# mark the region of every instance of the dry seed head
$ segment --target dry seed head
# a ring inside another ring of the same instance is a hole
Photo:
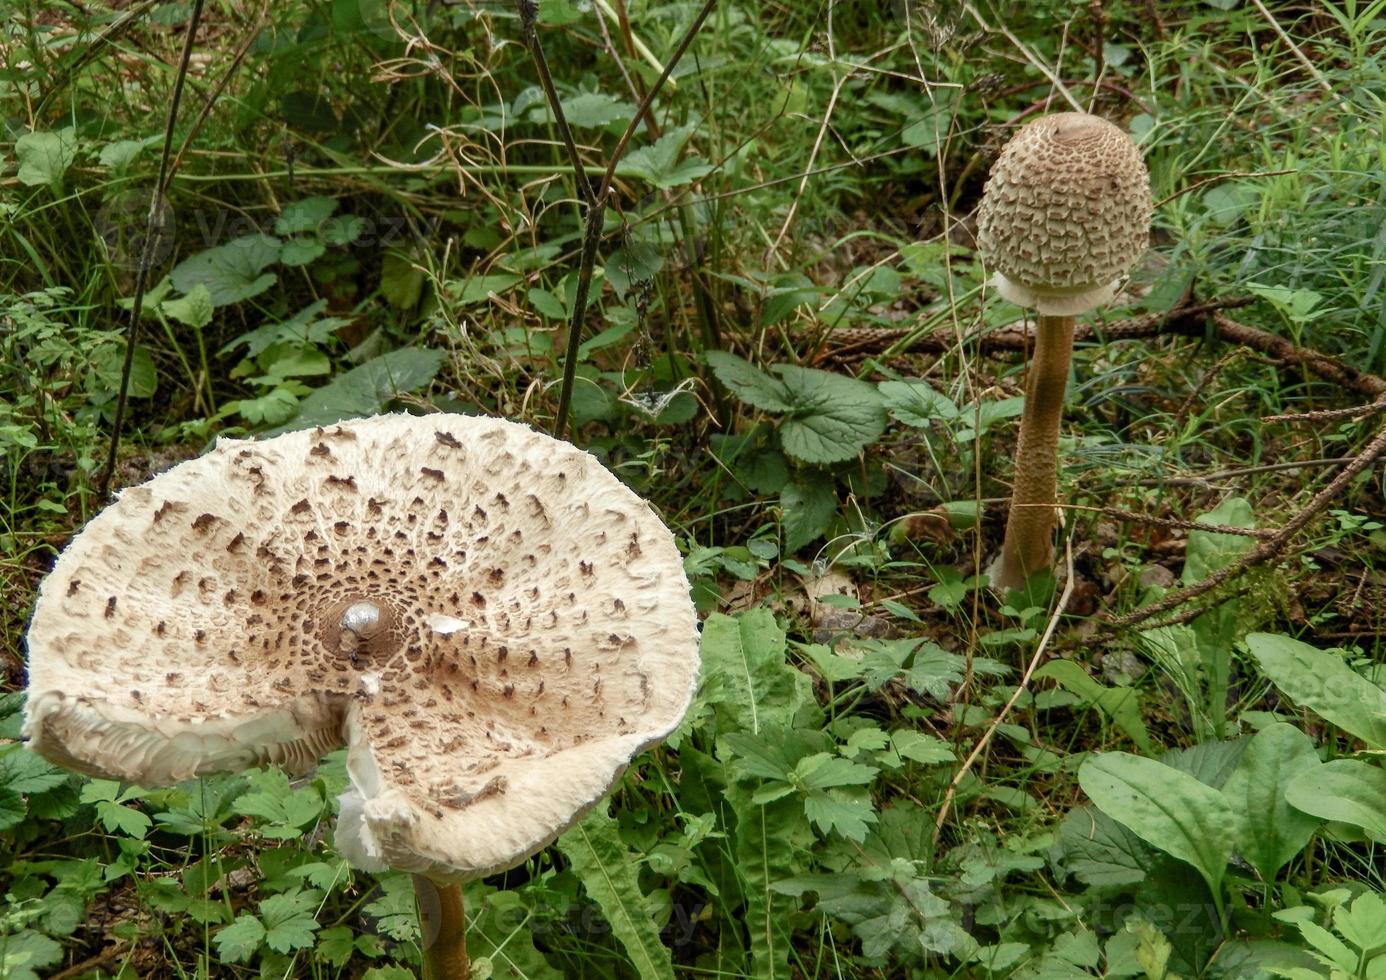
[[[1121,129],[1104,119],[1084,113],[1066,112],[1037,118],[1020,129],[1004,147],[987,180],[978,214],[978,241],[985,264],[995,272],[994,285],[1004,298],[1047,315],[1075,315],[1111,300],[1121,280],[1147,248],[1152,205],[1148,173],[1137,147]]]

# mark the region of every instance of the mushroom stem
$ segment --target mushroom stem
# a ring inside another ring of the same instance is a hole
[[[437,884],[425,875],[415,874],[412,878],[419,910],[425,964],[424,977],[428,980],[468,980],[470,965],[466,945],[466,927],[461,886],[457,883]]]
[[[992,586],[999,589],[1022,589],[1030,576],[1052,563],[1052,534],[1055,521],[1058,440],[1076,320],[1074,316],[1039,316],[1038,320],[1034,350],[1029,369],[1016,455],[1012,497],[1001,556],[991,571]]]

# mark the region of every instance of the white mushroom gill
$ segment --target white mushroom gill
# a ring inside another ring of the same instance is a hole
[[[272,761],[302,772],[326,751],[347,744],[351,790],[344,796],[339,836],[343,853],[365,867],[393,866],[443,877],[472,876],[511,866],[551,841],[602,796],[635,754],[664,737],[683,718],[698,674],[696,621],[674,538],[647,505],[586,453],[512,422],[474,417],[396,415],[294,433],[257,443],[230,441],[122,495],[72,542],[43,585],[29,635],[30,694],[25,729],[34,749],[63,765],[150,785]]]

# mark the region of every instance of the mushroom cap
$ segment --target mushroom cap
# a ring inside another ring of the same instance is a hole
[[[346,744],[351,785],[343,798],[336,840],[343,855],[367,871],[391,867],[447,878],[475,877],[516,865],[552,841],[607,792],[633,756],[671,732],[689,707],[699,670],[696,616],[674,538],[648,505],[589,454],[523,426],[497,419],[442,414],[382,416],[255,441],[220,440],[214,450],[124,492],[71,542],[42,586],[29,632],[29,689],[24,730],[32,748],[56,763],[91,774],[153,786],[274,761],[294,773],[309,770],[323,753]]]
[[[1139,151],[1124,131],[1105,119],[1085,113],[1067,112],[1040,117],[1024,125],[1003,148],[986,184],[978,214],[978,243],[985,263],[995,271],[993,284],[1005,299],[1047,315],[1076,315],[1109,301],[1148,245],[1152,202],[1147,171]]]

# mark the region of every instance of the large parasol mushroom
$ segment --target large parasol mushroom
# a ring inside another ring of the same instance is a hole
[[[394,415],[293,433],[261,442],[229,441],[123,494],[73,539],[42,586],[29,633],[29,689],[24,730],[31,748],[55,763],[90,774],[152,786],[274,762],[293,772],[308,771],[325,752],[347,744],[350,788],[342,797],[336,847],[359,868],[409,870],[422,897],[441,887],[427,958],[434,978],[467,975],[459,882],[516,865],[551,842],[603,796],[635,755],[665,737],[685,715],[698,675],[696,618],[673,536],[648,506],[588,453],[508,421],[453,415]]]
[[[984,263],[995,272],[993,283],[1003,298],[1039,313],[1016,454],[1013,493],[1001,556],[990,572],[994,587],[1019,590],[1032,574],[1050,565],[1057,490],[1057,448],[1076,316],[1110,301],[1147,246],[1152,205],[1148,174],[1139,150],[1121,129],[1104,119],[1084,113],[1067,112],[1041,117],[1026,124],[1006,144],[991,171],[978,213],[978,240]]]

